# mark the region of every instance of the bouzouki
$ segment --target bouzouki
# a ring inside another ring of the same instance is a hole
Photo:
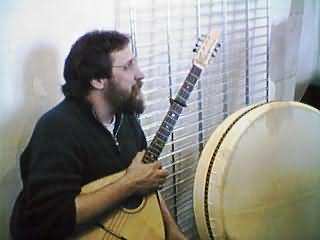
[[[96,240],[103,239],[151,239],[155,240],[160,239],[165,239],[165,234],[161,211],[159,205],[159,195],[155,193],[144,197],[136,196],[131,197],[119,208],[107,214],[96,221],[89,227],[74,237],[77,239],[92,239]],[[146,152],[143,158],[143,163],[150,163],[156,161],[164,147],[167,140],[173,130],[174,126],[186,104],[188,98],[203,70],[208,63],[210,58],[215,56],[220,46],[218,42],[218,33],[212,32],[199,40],[194,50],[196,53],[193,59],[193,64],[191,69],[179,90],[175,99],[170,99],[170,107],[162,123]],[[93,192],[115,181],[125,175],[125,170],[118,173],[99,179],[82,187],[81,192],[86,193]]]

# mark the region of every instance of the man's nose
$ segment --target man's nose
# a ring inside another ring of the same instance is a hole
[[[145,77],[140,68],[138,66],[137,69],[135,76],[135,80],[137,80],[137,81],[142,83],[142,81]]]

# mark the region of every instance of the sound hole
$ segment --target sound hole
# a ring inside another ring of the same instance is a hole
[[[134,195],[132,196],[125,201],[122,205],[123,208],[131,210],[138,208],[142,203],[143,201],[143,197],[139,195]]]

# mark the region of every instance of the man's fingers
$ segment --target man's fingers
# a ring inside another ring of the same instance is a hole
[[[145,150],[138,152],[135,157],[134,160],[137,161],[141,162],[145,153]]]
[[[159,162],[161,161],[157,161],[153,163],[150,164],[152,164],[154,169],[161,169],[162,167],[161,163]]]
[[[167,178],[161,178],[159,181],[160,186],[161,185],[165,183],[166,179]]]
[[[161,169],[158,171],[159,176],[162,178],[166,178],[169,174],[167,170]]]

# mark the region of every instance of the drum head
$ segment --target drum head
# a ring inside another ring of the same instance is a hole
[[[320,111],[303,104],[294,102],[273,102],[245,108],[228,117],[216,130],[209,139],[201,155],[195,176],[194,197],[194,208],[197,227],[201,239],[235,239],[239,240],[262,239],[320,239],[319,223],[320,219],[320,124]]]

